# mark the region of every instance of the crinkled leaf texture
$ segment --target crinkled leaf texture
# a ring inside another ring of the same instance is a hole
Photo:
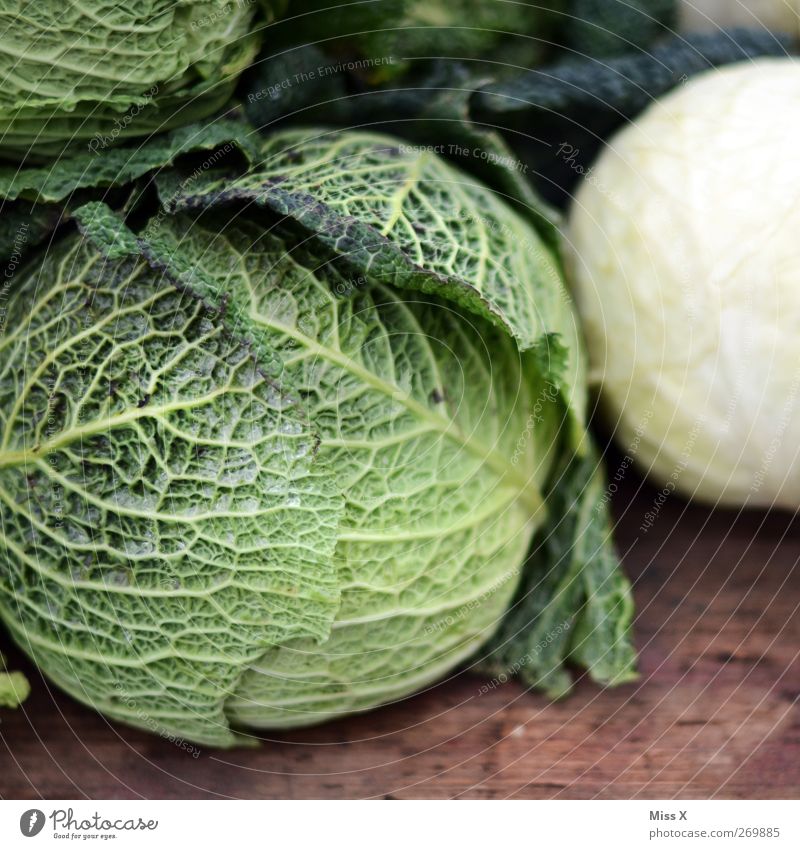
[[[0,62],[7,68],[0,96],[0,151],[17,155],[58,153],[67,145],[94,143],[104,148],[124,137],[143,136],[210,115],[226,102],[240,73],[250,64],[258,47],[259,35],[251,26],[259,4],[214,0],[129,0],[123,3],[100,0],[68,0],[62,4],[46,3],[4,4],[0,11]]]
[[[195,210],[232,202],[242,202],[263,207],[298,224],[331,257],[339,258],[355,274],[368,275],[394,286],[439,295],[505,329],[523,352],[534,351],[542,370],[563,388],[567,400],[582,421],[585,405],[584,370],[576,316],[553,252],[544,238],[481,183],[447,164],[439,156],[380,134],[296,130],[276,134],[265,141],[262,165],[234,181],[201,176],[188,187],[170,174],[161,180],[162,199],[169,210]]]
[[[205,170],[224,161],[224,157],[235,151],[251,163],[256,157],[252,132],[243,123],[221,119],[210,123],[188,125],[148,140],[134,147],[112,149],[98,156],[89,151],[78,151],[60,158],[57,163],[23,169],[13,166],[0,167],[0,198],[7,201],[23,199],[40,204],[61,203],[80,189],[120,187],[172,164],[179,157],[186,154],[210,151],[213,155],[200,162],[200,169]]]
[[[556,565],[579,577],[581,590],[558,604],[594,649],[573,648],[553,661],[558,676],[565,656],[585,662],[598,680],[624,680],[633,656],[617,646],[617,670],[600,644],[610,635],[628,647],[629,608],[589,602],[593,586],[626,599],[629,590],[610,551],[605,515],[595,544],[606,564],[590,576],[591,542],[577,550],[573,537],[584,525],[558,515],[597,500],[597,489],[569,485],[569,496],[553,496],[564,469],[583,451],[581,354],[574,319],[554,257],[533,230],[482,186],[432,155],[403,149],[385,136],[288,132],[266,141],[259,162],[244,179],[160,177],[165,210],[133,231],[99,203],[76,212],[84,238],[68,240],[14,292],[20,330],[3,337],[6,447],[0,446],[0,491],[12,507],[0,597],[3,615],[17,640],[54,680],[112,717],[222,746],[235,740],[224,726],[280,728],[312,723],[406,696],[472,656],[499,627],[493,663],[526,649],[524,619],[537,617],[543,596],[521,575],[536,529],[560,528],[574,553]],[[501,622],[514,598],[512,630]]]
[[[342,503],[329,472],[316,459],[317,437],[296,404],[261,372],[251,350],[226,332],[217,312],[176,288],[139,258],[125,258],[118,242],[109,260],[88,241],[72,238],[50,253],[37,271],[18,285],[7,331],[0,342],[0,497],[5,567],[0,578],[0,611],[16,639],[57,684],[110,716],[212,745],[232,743],[222,705],[246,666],[268,646],[293,638],[326,639],[339,603],[339,583],[331,562]]]
[[[69,219],[72,209],[83,205],[91,197],[104,196],[115,189],[135,194],[135,183],[140,180],[143,188],[154,175],[184,157],[191,157],[198,174],[210,170],[237,173],[255,162],[258,153],[251,128],[241,122],[219,119],[215,121],[185,126],[128,147],[116,147],[103,152],[102,156],[87,150],[74,151],[44,166],[0,166],[0,259],[4,264],[13,261],[14,271],[30,254],[32,248],[46,239],[61,224]]]

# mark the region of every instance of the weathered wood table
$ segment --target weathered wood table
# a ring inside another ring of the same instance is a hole
[[[716,512],[669,498],[651,527],[642,532],[643,517],[655,502],[655,490],[631,478],[616,496],[617,541],[636,592],[638,611],[636,638],[641,655],[641,681],[617,690],[604,690],[581,680],[573,697],[555,705],[512,684],[478,695],[481,678],[463,673],[424,693],[369,714],[306,731],[280,735],[255,750],[203,751],[197,759],[163,740],[113,724],[51,689],[12,651],[12,660],[31,674],[33,694],[22,712],[0,711],[0,797],[179,798],[212,797],[259,798],[451,798],[629,798],[710,797],[799,798],[800,787],[800,521],[786,514]]]

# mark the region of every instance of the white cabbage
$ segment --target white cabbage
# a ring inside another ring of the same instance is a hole
[[[572,279],[587,333],[594,382],[598,385],[621,445],[635,451],[641,465],[667,488],[720,503],[796,507],[800,502],[800,333],[800,161],[795,150],[800,130],[800,67],[793,60],[764,60],[705,74],[650,108],[641,119],[613,139],[575,197],[569,229]]]

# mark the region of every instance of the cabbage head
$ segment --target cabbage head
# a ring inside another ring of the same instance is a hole
[[[167,735],[224,747],[242,740],[242,729],[297,727],[373,707],[418,691],[469,659],[502,680],[514,673],[555,696],[570,688],[567,661],[582,666],[601,683],[619,683],[633,676],[630,590],[611,551],[601,476],[583,427],[584,383],[579,337],[557,258],[532,225],[493,192],[433,155],[378,134],[284,131],[261,143],[251,167],[235,175],[204,168],[163,170],[158,176],[159,207],[122,216],[97,200],[74,211],[80,232],[66,233],[15,277],[0,343],[0,501],[4,540],[0,565],[0,620],[51,680],[109,717]]]
[[[661,500],[676,491],[684,496],[726,506],[796,509],[800,503],[800,406],[797,401],[800,390],[800,275],[795,234],[800,222],[800,162],[786,153],[799,112],[786,104],[800,105],[800,68],[794,58],[763,58],[705,72],[654,104],[613,138],[574,198],[569,229],[573,289],[583,317],[592,368],[591,375],[620,443],[661,489]],[[786,161],[778,171],[772,163]]]
[[[0,155],[45,155],[61,151],[69,143],[103,149],[123,138],[147,135],[212,114],[228,100],[240,72],[252,62],[260,40],[251,27],[258,11],[270,12],[269,3],[259,6],[256,0],[137,0],[120,3],[97,0],[67,0],[63,3],[5,2],[0,9],[0,61],[4,82],[0,95]]]

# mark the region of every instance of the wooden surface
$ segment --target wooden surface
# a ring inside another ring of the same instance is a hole
[[[639,529],[657,494],[630,474],[615,501],[618,545],[635,586],[638,611],[636,638],[641,655],[641,681],[607,692],[583,680],[572,697],[555,705],[512,684],[478,695],[482,679],[465,673],[420,695],[367,715],[266,741],[259,750],[203,751],[197,759],[165,741],[109,723],[49,687],[32,672],[33,693],[23,712],[0,711],[0,796],[7,798],[185,798],[208,797],[261,798],[593,798],[739,798],[800,798],[800,573],[800,521],[782,513],[737,515],[692,507],[671,496],[648,531]]]

